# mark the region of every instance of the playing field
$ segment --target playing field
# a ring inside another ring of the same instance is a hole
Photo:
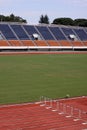
[[[33,54],[34,55],[16,55],[0,56],[0,104],[4,104],[19,103],[27,102],[38,101],[40,96],[45,96],[53,98],[63,98],[68,94],[71,96],[69,97],[78,96],[87,95],[87,54],[46,54],[42,55],[42,54],[37,55]]]

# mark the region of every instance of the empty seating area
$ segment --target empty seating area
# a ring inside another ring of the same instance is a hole
[[[20,40],[11,40],[7,41],[9,42],[11,46],[23,46],[23,45]]]
[[[87,45],[87,41],[84,41],[83,43],[86,47]]]
[[[5,40],[0,40],[0,46],[9,46],[9,43]]]
[[[63,46],[72,46],[71,42],[70,41],[62,40],[61,39],[60,44]]]
[[[24,40],[20,41],[23,43],[23,46],[35,46],[34,42],[31,40]]]
[[[74,29],[75,32],[78,36],[81,41],[83,41],[87,40],[87,34],[85,30],[86,29],[81,28],[83,29],[76,29],[78,28]]]
[[[29,48],[33,47],[39,49],[41,46],[49,50],[51,48],[52,50],[52,47],[58,49],[60,48],[65,50],[65,48],[68,49],[75,50],[74,47],[77,47],[77,49],[81,49],[84,50],[84,48],[87,49],[87,29],[83,27],[75,27],[67,26],[47,25],[31,25],[15,23],[2,23],[1,21],[0,26],[0,46],[6,46],[10,48],[13,47],[20,47],[27,46]]]
[[[72,45],[75,46],[83,46],[83,43],[80,41],[72,41]]]
[[[55,39],[60,40],[66,40],[66,38],[62,31],[61,31],[59,27],[49,27],[49,28],[53,34],[55,38]]]
[[[50,47],[51,46],[60,46],[60,43],[57,41],[53,40],[49,40],[47,41]]]
[[[44,40],[36,40],[34,41],[37,46],[48,46],[47,42]]]
[[[17,38],[15,34],[14,32],[13,34],[13,32],[9,25],[7,24],[0,24],[0,31],[1,33],[4,37],[5,38],[8,40],[12,40],[12,39],[16,40]]]
[[[27,35],[21,25],[11,25],[11,27],[16,35],[20,40],[25,40],[29,39],[28,35]]]

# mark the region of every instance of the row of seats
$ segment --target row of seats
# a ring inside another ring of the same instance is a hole
[[[9,41],[5,40],[0,40],[0,46],[87,46],[87,41],[82,42],[80,41],[70,41],[62,40],[60,41],[50,40],[44,41],[46,40],[7,40]]]
[[[46,26],[40,25],[42,26],[38,25],[36,26],[32,25],[18,24],[1,23],[0,26],[0,34],[2,38],[2,39],[13,40],[11,39],[16,40],[18,39],[23,40],[35,40],[35,37],[34,39],[33,34],[38,34],[38,38],[44,40],[69,40],[73,38],[69,35],[73,35],[75,40],[76,39],[83,41],[87,41],[87,29],[85,28],[80,27],[76,27],[60,26]]]

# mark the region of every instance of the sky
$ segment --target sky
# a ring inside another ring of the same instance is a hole
[[[38,24],[39,19],[40,21],[40,16],[43,15],[48,15],[50,23],[52,23],[55,18],[68,17],[73,19],[80,18],[86,18],[87,20],[87,0],[0,0],[0,15],[10,16],[8,15],[13,14],[16,16],[19,16],[23,18],[24,19],[26,19],[28,24],[36,24],[34,25]]]

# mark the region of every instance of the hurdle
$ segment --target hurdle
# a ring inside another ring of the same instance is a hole
[[[70,109],[70,114],[65,117],[69,118],[73,116],[73,112],[74,108],[72,106],[68,106]],[[67,114],[68,114],[68,113],[67,112]]]
[[[47,97],[41,96],[40,99],[40,106],[46,106],[46,108],[51,108],[52,106],[52,99],[51,99]]]
[[[45,106],[46,104],[46,97],[42,96],[40,98],[40,106]]]
[[[81,119],[81,110],[78,109],[78,116],[75,120],[74,118],[74,121],[77,121]]]
[[[48,102],[46,109],[51,109],[52,107],[52,99],[48,98],[47,104]]]

